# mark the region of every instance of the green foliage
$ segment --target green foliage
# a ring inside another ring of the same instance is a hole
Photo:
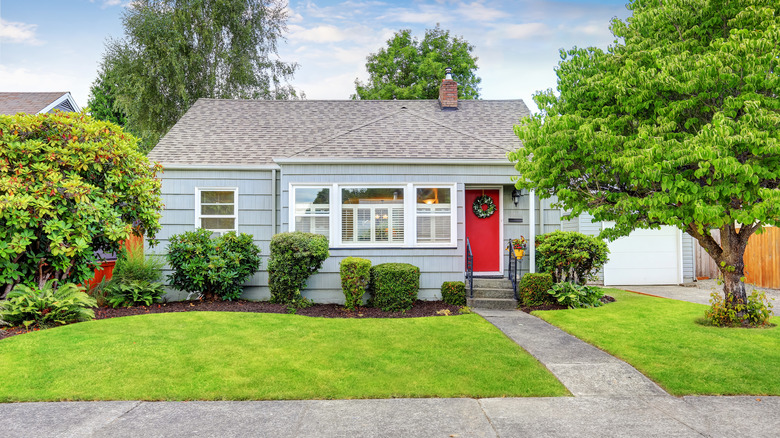
[[[553,280],[551,274],[547,273],[529,273],[522,276],[518,289],[518,293],[521,306],[538,306],[557,302],[546,292],[553,287]]]
[[[552,296],[557,303],[572,308],[600,307],[603,304],[600,300],[604,295],[603,289],[592,286],[581,285],[569,282],[555,283],[547,293]]]
[[[55,289],[55,280],[48,280],[42,288],[30,287],[20,283],[8,295],[6,301],[0,301],[0,323],[15,326],[35,327],[44,328],[75,322],[94,319],[94,311],[89,307],[96,307],[95,299],[86,294],[83,287],[70,283],[64,283]]]
[[[66,282],[82,283],[92,277],[96,251],[116,252],[131,234],[144,234],[154,244],[154,237],[158,229],[161,205],[160,182],[155,176],[162,167],[151,164],[135,147],[136,139],[113,124],[96,120],[84,114],[58,112],[53,114],[0,116],[0,284],[7,285],[0,298],[18,283],[41,286],[49,279]]]
[[[371,267],[371,289],[372,297],[369,304],[384,311],[405,311],[411,308],[416,300],[419,288],[420,269],[410,264],[402,263],[385,263]]]
[[[116,101],[113,108],[127,114],[127,124],[131,131],[140,133],[145,142],[153,144],[200,98],[284,99],[297,96],[295,90],[286,84],[297,68],[297,64],[281,62],[277,55],[277,41],[286,29],[287,12],[284,4],[275,1],[253,0],[142,0],[131,3],[123,14],[124,39],[112,39],[107,42],[101,68],[117,80],[111,94]]]
[[[135,280],[119,282],[111,280],[105,287],[107,303],[112,307],[149,306],[158,301],[165,293],[164,287],[162,283]]]
[[[115,76],[111,71],[101,68],[98,73],[97,77],[90,88],[90,95],[87,103],[90,113],[95,119],[110,122],[123,127],[126,125],[126,114],[117,108],[115,96],[116,89],[118,85]]]
[[[370,283],[370,276],[371,264],[370,260],[353,257],[347,257],[340,262],[340,271],[342,288],[345,298],[345,307],[350,310],[355,310],[357,306],[361,305],[363,297]]]
[[[474,47],[461,37],[450,37],[449,31],[441,29],[437,24],[436,28],[427,30],[422,41],[413,38],[409,29],[398,31],[387,43],[387,47],[369,55],[367,59],[366,67],[370,77],[366,84],[355,79],[356,94],[352,95],[352,99],[372,100],[409,99],[438,99],[440,83],[445,76],[445,68],[452,67],[452,77],[458,84],[458,99],[479,99],[479,84],[481,80],[476,74],[478,58],[472,55]]]
[[[319,270],[325,260],[329,257],[328,240],[325,236],[310,233],[298,232],[288,232],[274,235],[271,240],[270,247],[271,254],[268,265],[269,281],[269,287],[271,294],[271,302],[283,304],[296,303],[302,299],[301,292],[305,287],[307,279]]]
[[[711,306],[705,312],[705,319],[708,324],[720,327],[756,327],[767,326],[772,315],[773,304],[767,298],[765,292],[761,291],[754,291],[748,298],[746,304],[738,303],[733,306],[727,306],[723,295],[713,292],[710,299]]]
[[[466,291],[464,282],[458,281],[452,281],[448,282],[443,282],[441,289],[442,301],[447,304],[458,306],[466,306]]]
[[[143,247],[141,241],[129,245],[129,249],[124,248],[120,251],[112,275],[112,281],[135,281],[158,282],[162,279],[162,270],[165,264],[164,259],[157,256],[148,257],[144,255]]]
[[[587,280],[592,279],[608,260],[609,250],[605,242],[599,238],[576,232],[555,231],[537,237],[536,242],[537,265],[542,272],[550,273],[554,283],[566,281],[581,284],[585,284]]]
[[[615,221],[615,226],[602,232],[610,238],[628,234],[632,229],[653,227],[663,224],[675,226],[695,237],[717,262],[742,267],[745,244],[752,233],[764,224],[780,225],[780,79],[777,54],[780,43],[780,4],[775,0],[739,0],[727,2],[633,1],[627,7],[634,13],[627,23],[614,19],[611,29],[617,41],[606,51],[594,48],[561,51],[557,91],[549,90],[534,95],[541,113],[523,119],[515,131],[525,146],[509,155],[521,177],[517,182],[518,188],[535,189],[542,197],[557,196],[560,205],[574,216],[587,211],[599,221]],[[726,302],[744,302],[744,288],[737,285],[743,274],[740,267],[735,276],[726,278],[726,291],[740,295]],[[711,229],[721,229],[722,244],[717,243],[710,235]],[[736,233],[735,224],[746,224]]]
[[[224,300],[238,299],[243,291],[243,285],[260,267],[260,249],[254,244],[252,235],[232,231],[215,238],[211,238],[212,231],[199,229],[170,237],[167,259],[174,272],[167,277],[172,287],[191,293],[200,293],[207,298],[219,297]]]

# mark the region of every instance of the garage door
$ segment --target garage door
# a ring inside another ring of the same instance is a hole
[[[681,283],[681,269],[679,251],[681,234],[677,228],[664,226],[659,230],[636,230],[628,236],[616,240],[607,244],[610,250],[609,261],[604,268],[604,285],[650,285],[677,284]]]

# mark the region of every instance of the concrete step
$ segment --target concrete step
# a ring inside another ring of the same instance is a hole
[[[474,308],[482,309],[503,310],[512,310],[517,308],[518,303],[514,299],[492,298],[469,298],[467,301],[467,306]]]
[[[475,287],[473,292],[475,298],[495,298],[514,299],[514,293],[511,288],[479,288]]]
[[[511,280],[507,278],[482,278],[474,277],[473,282],[474,288],[499,289],[511,289],[512,285]]]

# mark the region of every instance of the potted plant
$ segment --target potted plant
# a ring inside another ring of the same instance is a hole
[[[526,239],[522,236],[517,239],[510,239],[508,245],[506,249],[508,250],[512,249],[514,251],[515,255],[518,259],[523,257],[525,249],[526,249],[527,245]]]

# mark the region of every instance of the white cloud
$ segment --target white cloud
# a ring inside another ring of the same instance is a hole
[[[38,26],[35,24],[30,24],[19,22],[10,22],[0,18],[0,41],[7,43],[14,43],[34,45],[40,45],[44,43],[36,38],[36,31]]]
[[[426,24],[432,27],[437,23],[452,22],[452,17],[448,14],[446,9],[427,5],[420,5],[419,9],[415,10],[403,8],[398,8],[389,10],[383,15],[376,18],[379,21],[392,21],[404,23]]]
[[[499,34],[503,37],[509,39],[528,39],[551,33],[550,30],[544,23],[535,22],[537,23],[528,23],[507,25],[499,29]]]
[[[307,28],[297,25],[291,25],[289,28],[290,32],[287,37],[292,41],[300,41],[320,43],[328,43],[339,42],[347,39],[348,35],[343,31],[335,26],[327,25],[322,25],[311,28]]]
[[[469,4],[465,3],[461,4],[457,9],[457,13],[469,20],[478,21],[491,21],[509,16],[509,14],[497,9],[487,7],[482,2],[474,2]]]

